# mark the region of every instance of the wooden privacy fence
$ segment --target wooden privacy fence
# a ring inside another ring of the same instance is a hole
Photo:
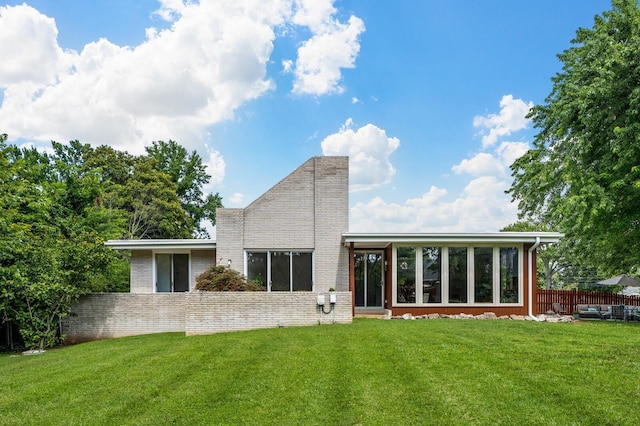
[[[608,305],[621,305],[640,306],[640,296],[628,296],[617,294],[602,292],[583,291],[571,290],[543,290],[537,289],[537,313],[543,313],[553,310],[553,304],[558,303],[561,307],[563,314],[570,314],[576,311],[577,304]]]

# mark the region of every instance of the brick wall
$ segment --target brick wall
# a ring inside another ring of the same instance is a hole
[[[244,239],[244,209],[219,208],[216,212],[216,221],[217,225],[216,236],[216,244],[217,260],[216,264],[221,264],[226,266],[229,259],[232,259],[232,268],[244,274],[243,267],[244,257],[243,253]]]
[[[185,293],[134,294],[130,293],[99,293],[83,296],[71,310],[72,314],[63,319],[63,333],[67,335],[66,341],[70,343],[107,338],[164,332],[181,332],[185,330]]]
[[[154,289],[153,276],[153,258],[151,250],[131,250],[131,271],[130,275],[131,279],[130,288],[130,293],[153,293]]]
[[[125,293],[102,293],[83,296],[77,305],[72,308],[73,315],[66,317],[63,322],[63,331],[67,336],[66,342],[71,343],[107,338],[166,332],[184,332],[188,335],[192,335],[283,326],[295,326],[351,322],[351,292],[337,292],[337,302],[333,312],[321,315],[316,302],[317,294],[306,292],[235,292],[193,292],[188,293],[135,294]],[[325,310],[329,309],[329,297],[325,294],[326,302]]]
[[[226,266],[227,259],[232,259],[232,268],[244,274],[244,249],[266,249],[315,250],[315,291],[326,292],[332,287],[339,291],[348,291],[348,251],[341,243],[341,234],[348,231],[348,157],[324,156],[311,158],[244,209],[219,209],[217,213],[217,244],[218,256]]]
[[[206,334],[229,331],[269,328],[281,326],[300,326],[337,323],[352,323],[351,292],[337,293],[337,302],[334,308],[334,312],[327,314],[321,313],[317,304],[317,293],[303,292],[194,292],[187,295],[185,328],[186,335]],[[329,296],[325,295],[326,302],[325,311],[329,311]]]
[[[348,249],[340,244],[342,232],[347,232],[349,227],[348,210],[349,203],[348,184],[348,157],[317,157],[315,171],[315,242],[316,256],[315,260],[316,274],[316,291],[326,292],[332,287],[339,291],[349,291]]]
[[[190,258],[191,260],[191,270],[190,287],[192,291],[195,287],[195,284],[197,276],[203,273],[210,267],[216,264],[216,250],[192,250]]]

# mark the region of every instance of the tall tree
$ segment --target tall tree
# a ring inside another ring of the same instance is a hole
[[[513,183],[509,191],[519,203],[522,218],[531,221],[539,221],[564,232],[567,248],[586,265],[598,266],[601,273],[610,274],[637,271],[640,254],[640,144],[640,13],[637,0],[613,0],[612,9],[595,18],[593,29],[579,28],[572,46],[557,56],[563,64],[562,71],[552,78],[553,87],[544,104],[535,106],[529,115],[538,131],[532,149],[512,165]]]
[[[196,151],[189,152],[175,141],[169,140],[168,142],[156,141],[146,148],[148,156],[156,160],[160,169],[168,174],[177,187],[177,193],[183,208],[189,215],[195,224],[199,235],[207,235],[201,222],[208,219],[214,226],[216,222],[216,209],[222,206],[222,200],[218,193],[214,194],[209,194],[205,197],[202,190],[203,186],[208,182],[211,176],[207,174],[201,158]]]
[[[554,277],[561,267],[562,261],[562,252],[556,245],[543,245],[537,249],[536,265],[537,275],[537,281],[539,286],[544,283],[544,289],[551,289],[560,285],[560,282],[554,287]],[[547,226],[521,221],[507,226],[500,231],[502,232],[547,232],[552,231]]]
[[[53,345],[57,340],[57,324],[80,295],[90,290],[96,276],[101,274],[112,255],[103,245],[95,231],[82,226],[83,207],[76,197],[84,192],[83,187],[75,175],[69,184],[64,172],[53,165],[48,156],[33,149],[19,149],[5,144],[6,134],[0,137],[0,232],[0,309],[3,313],[3,318],[16,321],[27,346],[42,348]]]

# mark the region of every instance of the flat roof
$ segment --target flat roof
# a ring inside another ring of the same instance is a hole
[[[551,232],[504,232],[482,233],[367,233],[350,232],[342,234],[342,240],[345,245],[353,243],[355,247],[380,248],[385,247],[393,243],[401,243],[405,244],[418,243],[449,243],[453,244],[460,243],[534,243],[539,239],[542,244],[557,243],[565,235],[561,233]]]
[[[105,242],[105,245],[112,248],[122,250],[142,250],[175,249],[216,249],[216,240],[208,239],[145,239],[143,240],[109,240]]]

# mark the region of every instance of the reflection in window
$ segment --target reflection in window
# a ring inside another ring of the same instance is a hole
[[[354,253],[354,266],[355,294],[355,305],[359,307],[365,307],[365,298],[366,268],[364,267],[365,263],[365,253]]]
[[[185,292],[189,291],[189,254],[161,254],[159,253],[155,255],[156,261],[156,292]]]
[[[267,288],[271,291],[313,291],[313,252],[268,251],[262,252],[246,252],[247,264],[247,278],[263,285],[270,284]]]
[[[519,299],[518,291],[519,287],[518,264],[518,248],[514,247],[500,247],[500,303],[517,303]]]
[[[449,303],[467,303],[467,247],[451,247],[449,250]]]
[[[266,286],[267,280],[267,252],[247,252],[247,278],[252,281],[256,282],[262,286]]]
[[[422,247],[423,274],[422,278],[423,288],[423,303],[441,303],[441,247]]]
[[[399,303],[416,303],[416,283],[415,279],[416,273],[415,267],[416,261],[416,249],[413,247],[397,247],[397,262],[396,266],[397,276],[397,298]]]
[[[474,247],[474,301],[477,303],[491,303],[493,300],[493,247]]]
[[[312,258],[312,253],[308,252],[291,252],[292,264],[292,287],[293,291],[311,291],[313,286],[312,271],[313,267]]]
[[[271,270],[271,291],[290,291],[290,252],[270,252]]]

